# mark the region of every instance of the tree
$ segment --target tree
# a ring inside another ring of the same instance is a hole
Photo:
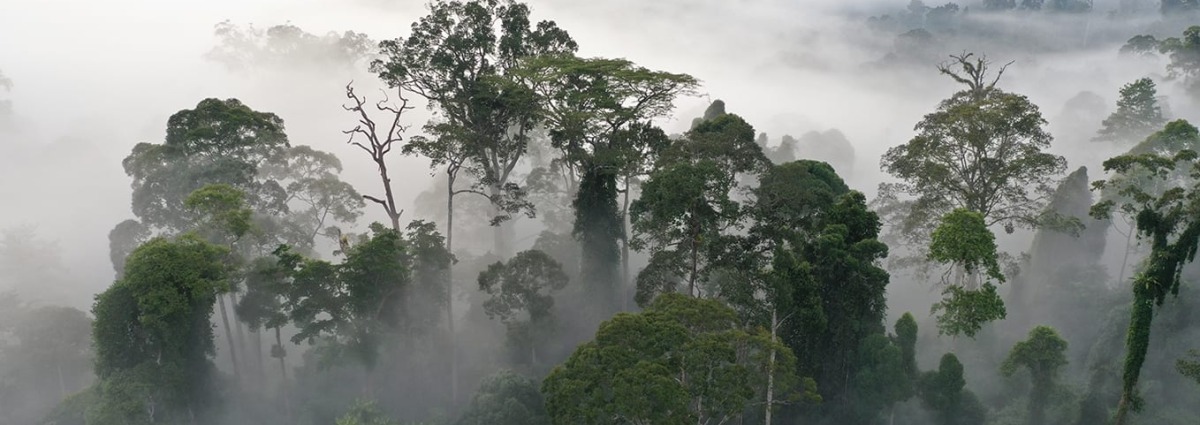
[[[1016,0],[984,0],[983,6],[986,10],[997,11],[1002,11],[1015,9],[1017,5]]]
[[[935,423],[939,425],[963,425],[984,423],[986,411],[972,392],[964,388],[966,383],[963,377],[963,367],[954,354],[947,353],[940,360],[938,370],[926,372],[921,376],[918,386],[918,392],[924,406],[932,411],[934,415]]]
[[[1177,16],[1182,13],[1193,12],[1200,9],[1200,3],[1196,0],[1162,0],[1160,6],[1161,13],[1165,16],[1169,17],[1173,16]]]
[[[95,371],[99,379],[97,401],[87,412],[88,423],[105,424],[143,424],[172,422],[190,417],[212,402],[210,386],[214,370],[210,358],[214,354],[213,335],[210,319],[216,295],[227,287],[226,249],[208,243],[195,236],[187,235],[176,240],[158,238],[144,244],[130,255],[124,277],[98,296],[94,308],[93,341],[96,354]]]
[[[279,232],[295,231],[300,234],[283,239],[298,244],[297,248],[307,251],[312,249],[318,235],[336,239],[341,233],[333,223],[354,224],[361,215],[365,205],[364,198],[349,184],[337,177],[343,169],[341,161],[333,154],[316,150],[308,146],[295,146],[287,149],[263,167],[260,174],[280,185],[287,194],[288,215],[278,227],[284,227]]]
[[[529,352],[529,365],[535,368],[537,364],[537,348],[548,336],[554,298],[552,294],[564,288],[569,280],[559,263],[542,251],[530,250],[519,253],[506,263],[498,262],[491,265],[478,276],[479,288],[492,296],[482,305],[490,318],[499,318],[508,328],[510,342],[515,346],[526,348],[517,352]]]
[[[1200,383],[1200,351],[1192,350],[1189,353],[1190,359],[1179,359],[1177,362],[1177,369],[1183,375]]]
[[[1160,108],[1157,103],[1157,94],[1154,81],[1146,77],[1125,85],[1121,89],[1116,111],[1103,121],[1103,126],[1093,140],[1100,141],[1128,141],[1140,139],[1160,128],[1165,122]]]
[[[350,106],[343,105],[343,109],[357,114],[358,123],[354,128],[342,132],[349,135],[347,143],[359,148],[368,154],[376,165],[380,177],[384,195],[383,199],[369,195],[362,195],[364,199],[380,205],[388,217],[393,231],[400,232],[400,218],[405,210],[397,208],[387,164],[388,154],[393,150],[393,145],[404,140],[403,134],[409,126],[402,124],[403,113],[413,108],[408,106],[409,100],[403,96],[403,91],[397,90],[398,105],[391,104],[387,96],[375,104],[376,109],[389,115],[389,119],[378,124],[365,107],[367,99],[356,94],[349,83],[346,87],[346,96],[350,101]],[[356,137],[366,140],[356,141]]]
[[[230,253],[234,252],[235,244],[252,230],[251,216],[252,212],[245,204],[243,192],[226,184],[210,184],[194,191],[184,201],[185,207],[192,211],[197,232],[208,240],[226,244]],[[216,295],[230,351],[229,352],[236,379],[241,379],[241,365],[238,360],[238,351],[242,348],[234,342],[234,333],[229,321],[225,298],[227,292],[232,298],[232,304],[236,307],[237,301],[233,294],[238,292],[236,282],[232,282]],[[235,256],[228,256],[225,261],[229,270],[236,270],[241,266]],[[241,327],[236,324],[238,343],[243,342]],[[237,317],[235,310],[235,321],[240,321]]]
[[[1168,77],[1174,79],[1181,79],[1185,86],[1194,94],[1197,88],[1197,78],[1200,74],[1200,26],[1192,26],[1183,31],[1182,37],[1173,37],[1162,40],[1158,50],[1169,57],[1170,61],[1167,67]],[[1193,10],[1200,9],[1200,4],[1192,0],[1187,0],[1189,4],[1187,8]]]
[[[1029,396],[1029,425],[1041,425],[1045,423],[1045,403],[1050,398],[1055,387],[1059,369],[1068,363],[1064,353],[1067,347],[1067,342],[1061,339],[1053,328],[1046,326],[1038,326],[1030,331],[1028,339],[1017,343],[1012,349],[1001,367],[1001,372],[1006,376],[1011,376],[1020,368],[1028,369],[1032,378],[1032,386]]]
[[[496,208],[497,223],[515,212],[529,209],[529,204],[522,201],[523,193],[510,177],[526,151],[529,135],[537,123],[538,99],[523,80],[514,76],[511,70],[527,58],[548,54],[571,54],[578,48],[575,41],[552,21],[543,21],[531,26],[529,6],[510,0],[484,0],[452,1],[440,0],[430,4],[430,14],[413,23],[410,37],[380,42],[383,58],[373,61],[370,69],[391,87],[413,92],[429,101],[429,107],[440,113],[445,123],[427,126],[437,137],[415,151],[435,159],[434,166],[465,167],[483,187],[471,190],[488,197]],[[508,255],[506,236],[497,228],[495,254]],[[453,180],[459,170],[447,168],[451,201],[455,192]]]
[[[1009,230],[1016,226],[1037,227],[1047,220],[1043,215],[1046,197],[1052,192],[1053,177],[1065,171],[1065,158],[1046,152],[1053,138],[1043,129],[1046,123],[1037,107],[1024,96],[1006,92],[995,87],[1007,66],[1002,67],[993,77],[989,72],[990,62],[985,58],[966,53],[952,56],[953,62],[939,66],[939,71],[967,87],[941,102],[937,111],[927,115],[916,125],[917,135],[907,143],[889,149],[881,161],[882,169],[903,182],[880,184],[881,214],[888,219],[901,239],[919,249],[927,245],[927,237],[941,218],[956,208],[962,208],[982,214],[988,227],[1001,223]]]
[[[335,425],[399,425],[399,423],[389,417],[379,408],[377,403],[373,400],[360,400],[355,401],[349,410],[342,416],[336,420]]]
[[[630,244],[639,251],[649,248],[651,254],[650,265],[638,274],[636,299],[639,305],[647,305],[658,293],[675,291],[676,282],[687,283],[688,294],[699,297],[702,293],[698,284],[704,284],[717,265],[729,232],[739,226],[743,216],[741,207],[732,197],[739,186],[736,180],[739,174],[756,173],[768,166],[768,161],[754,140],[754,129],[737,115],[725,114],[709,120],[698,122],[685,139],[677,141],[663,152],[656,169],[643,186],[642,195],[631,207],[634,237]]]
[[[232,71],[253,71],[261,69],[294,71],[298,69],[305,70],[327,70],[331,67],[354,68],[362,61],[368,58],[375,43],[365,34],[348,31],[342,33],[330,32],[323,35],[311,34],[290,23],[275,25],[263,30],[250,25],[240,26],[226,19],[215,25],[214,34],[221,42],[205,55],[207,59],[221,63]]]
[[[1120,48],[1119,53],[1127,55],[1152,56],[1160,50],[1161,43],[1152,35],[1137,35],[1132,37]]]
[[[1124,179],[1096,182],[1095,186],[1102,190],[1114,190],[1124,196],[1124,200],[1106,199],[1093,206],[1092,215],[1099,219],[1108,218],[1116,208],[1135,215],[1139,239],[1149,240],[1150,250],[1148,259],[1134,279],[1133,292],[1134,298],[1126,344],[1127,350],[1124,365],[1122,393],[1115,417],[1115,424],[1124,425],[1129,411],[1139,412],[1143,403],[1137,391],[1137,385],[1149,346],[1150,331],[1155,306],[1161,306],[1168,295],[1177,295],[1181,284],[1181,269],[1193,259],[1200,243],[1200,189],[1196,183],[1200,177],[1200,167],[1196,166],[1197,152],[1190,149],[1182,149],[1170,155],[1152,151],[1132,153],[1112,158],[1104,162],[1105,170],[1118,176],[1139,173],[1148,177],[1150,185],[1143,181]],[[1175,126],[1176,132],[1196,134],[1194,128],[1182,120],[1168,124],[1168,130]],[[1187,173],[1187,179],[1179,178],[1181,173]]]
[[[377,363],[379,353],[388,331],[401,327],[400,306],[404,305],[410,281],[410,263],[405,244],[399,233],[379,225],[373,225],[373,235],[347,250],[344,262],[335,265],[325,261],[304,258],[284,246],[275,253],[289,277],[291,289],[285,307],[298,331],[291,339],[296,344],[306,340],[311,344],[319,340],[324,343],[317,347],[325,365],[342,357],[348,357],[363,367],[367,379],[365,392],[372,393],[371,372]]]
[[[545,380],[542,388],[551,422],[556,424],[636,423],[674,424],[726,422],[741,415],[767,378],[767,354],[773,350],[778,354],[774,376],[780,392],[786,395],[794,361],[787,348],[771,343],[765,335],[753,335],[739,328],[735,312],[714,300],[697,299],[680,294],[663,294],[644,312],[639,314],[621,313],[602,324],[594,340],[581,345],[566,362],[555,368]]]
[[[623,237],[623,227],[617,203],[617,179],[628,166],[618,135],[634,126],[665,115],[671,111],[676,97],[693,93],[699,82],[689,75],[648,70],[623,59],[583,59],[568,55],[552,55],[526,60],[517,72],[542,100],[542,114],[549,129],[552,145],[560,150],[571,173],[579,176],[578,190],[572,204],[576,213],[573,234],[581,242],[583,254],[581,273],[584,288],[596,301],[597,315],[604,316],[615,307],[613,286],[618,283],[619,242]]]
[[[256,211],[266,214],[277,214],[285,211],[285,195],[278,184],[258,178],[258,171],[269,159],[277,156],[289,146],[282,119],[271,113],[254,111],[236,99],[204,99],[194,109],[181,111],[169,117],[164,144],[139,143],[123,162],[125,170],[133,179],[133,211],[143,224],[156,231],[181,232],[191,227],[182,199],[207,184],[226,184],[245,192],[247,203]]]
[[[1005,281],[997,259],[997,250],[993,235],[984,222],[983,215],[960,207],[944,217],[940,226],[932,233],[929,248],[929,260],[950,266],[943,275],[942,282],[946,287],[943,293],[943,300],[933,306],[932,313],[942,312],[937,317],[939,332],[946,335],[964,334],[973,338],[984,323],[1005,318],[1006,311],[1003,301],[998,294],[994,282],[1000,283]]]
[[[550,421],[547,416],[542,395],[535,381],[507,370],[502,370],[485,378],[470,404],[455,424],[460,425],[549,425]]]
[[[92,381],[92,353],[90,341],[92,322],[85,312],[70,307],[22,305],[16,297],[0,295],[0,336],[4,341],[0,343],[0,421],[7,423],[35,423],[54,408],[55,404],[86,388]]]

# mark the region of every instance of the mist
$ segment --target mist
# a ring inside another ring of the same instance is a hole
[[[1108,178],[1103,162],[1128,152],[1151,133],[1117,143],[1092,140],[1115,110],[1123,86],[1143,77],[1155,81],[1163,122],[1197,119],[1200,97],[1190,79],[1170,73],[1170,54],[1124,55],[1121,49],[1133,36],[1178,37],[1200,21],[1193,12],[1163,13],[1157,0],[1093,0],[1088,12],[987,11],[981,1],[963,0],[948,19],[916,14],[907,0],[659,0],[528,0],[531,22],[551,20],[578,44],[578,58],[621,58],[646,69],[691,75],[698,85],[669,100],[669,113],[644,117],[677,144],[691,140],[716,101],[752,127],[768,165],[752,170],[725,169],[733,188],[725,193],[746,212],[755,208],[759,180],[787,161],[812,160],[828,163],[845,186],[864,195],[870,208],[880,212],[881,184],[898,181],[880,165],[890,149],[914,139],[917,124],[963,87],[937,70],[958,54],[986,55],[994,71],[1007,64],[996,88],[1027,97],[1045,119],[1050,152],[1066,162],[1038,207],[1077,219],[1082,229],[1073,233],[1029,226],[990,225],[1007,278],[999,287],[1008,317],[983,324],[977,335],[941,335],[933,306],[943,298],[942,272],[924,273],[896,260],[925,252],[896,238],[887,219],[877,236],[888,255],[870,261],[888,274],[878,333],[897,345],[901,317],[910,312],[919,326],[913,393],[882,408],[841,398],[815,403],[800,394],[779,405],[774,423],[839,423],[849,405],[880,414],[860,423],[945,423],[921,396],[920,374],[938,371],[945,353],[956,354],[968,389],[983,407],[987,424],[1028,423],[1030,373],[1005,376],[999,371],[1011,349],[1037,325],[1052,326],[1069,345],[1045,423],[1088,423],[1098,411],[1105,421],[1118,406],[1125,335],[1134,301],[1132,282],[1150,262],[1151,245],[1129,235],[1136,222],[1092,219],[1087,210],[1103,196],[1091,183]],[[119,222],[138,218],[138,180],[122,164],[141,143],[163,144],[171,117],[207,99],[236,99],[252,110],[277,115],[289,144],[327,152],[341,161],[335,177],[366,197],[384,198],[378,165],[350,140],[360,122],[346,88],[352,87],[379,123],[391,118],[374,103],[400,100],[370,63],[389,60],[377,43],[411,36],[413,23],[430,13],[431,4],[413,0],[284,1],[6,0],[0,18],[0,296],[0,347],[0,423],[104,423],[95,402],[109,372],[95,371],[94,308],[122,276],[126,256],[149,237],[120,252],[112,235]],[[454,195],[453,266],[416,255],[424,240],[443,248],[447,225],[445,164],[401,151],[403,145],[434,135],[427,123],[446,123],[448,114],[411,91],[401,139],[386,160],[400,225],[393,229],[408,250],[405,300],[392,307],[406,324],[379,338],[379,357],[368,370],[326,351],[340,336],[300,337],[307,323],[289,314],[281,325],[254,330],[234,308],[208,311],[213,353],[204,357],[213,414],[191,422],[230,425],[246,423],[488,423],[488,406],[477,391],[522,391],[548,413],[544,423],[591,423],[581,415],[565,421],[551,399],[552,378],[613,319],[654,310],[639,304],[641,271],[654,265],[662,240],[634,247],[603,303],[587,270],[591,253],[576,222],[579,170],[565,187],[538,188],[537,173],[570,161],[549,118],[529,128],[528,151],[515,165],[510,181],[528,190],[527,209],[514,208],[497,227],[489,224],[499,209],[484,196]],[[1145,409],[1125,423],[1192,423],[1200,417],[1200,385],[1177,371],[1199,346],[1200,325],[1188,311],[1200,301],[1191,282],[1200,266],[1184,264],[1181,286],[1156,310],[1140,392]],[[551,299],[545,330],[534,330],[538,312],[497,313],[504,268],[492,289],[483,289],[484,275],[523,252],[543,252],[570,277],[562,287],[534,291]],[[351,263],[350,249],[373,246],[392,217],[369,198],[355,220],[322,219],[296,255],[336,265]],[[746,334],[780,326],[722,292],[729,281],[753,280],[715,259],[701,268],[693,256],[692,270],[713,267],[694,292],[727,302]],[[256,259],[283,264],[274,240],[219,239],[213,229],[155,226],[151,234],[175,240],[188,229],[244,257],[235,275],[249,284]],[[658,166],[613,192],[628,236],[655,237],[628,218]],[[32,331],[57,335],[53,357],[22,349]],[[269,45],[270,31],[281,26],[304,32],[307,44]],[[770,423],[756,400],[738,408],[737,423]],[[721,230],[722,237],[752,237],[755,225],[740,223]],[[823,376],[797,352],[796,379]],[[488,183],[464,171],[455,187],[489,188]],[[677,275],[664,293],[687,292],[688,276]],[[408,223],[429,222],[437,236],[427,240]],[[287,354],[273,363],[276,331]],[[55,379],[22,376],[22,369],[57,375]],[[62,323],[63,331],[37,327],[46,321]],[[272,214],[254,212],[257,227]],[[308,317],[316,323],[336,313]]]

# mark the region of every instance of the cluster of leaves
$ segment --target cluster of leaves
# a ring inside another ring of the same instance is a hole
[[[1029,408],[1029,425],[1044,425],[1046,403],[1055,389],[1059,370],[1068,363],[1064,353],[1067,348],[1067,342],[1063,340],[1053,328],[1046,326],[1038,326],[1031,330],[1027,340],[1019,342],[1014,346],[1001,366],[1001,373],[1006,376],[1011,376],[1020,368],[1027,369],[1032,377],[1032,388],[1029,394],[1028,408]]]
[[[87,423],[106,424],[141,424],[156,423],[164,418],[184,418],[209,406],[214,369],[210,360],[215,351],[210,320],[217,294],[227,287],[226,249],[206,243],[195,236],[185,236],[177,240],[155,239],[140,247],[131,254],[124,277],[98,296],[93,312],[95,316],[93,338],[96,355],[96,401],[86,411]]]
[[[1161,127],[1165,122],[1161,108],[1158,104],[1156,86],[1153,80],[1146,78],[1142,78],[1125,85],[1120,90],[1120,97],[1117,104],[1117,111],[1102,121],[1102,126],[1094,140],[1101,141],[1126,142],[1140,140]]]
[[[1127,349],[1123,377],[1122,397],[1117,412],[1117,423],[1123,423],[1128,412],[1141,410],[1142,401],[1137,392],[1137,385],[1149,346],[1150,332],[1155,306],[1161,306],[1168,296],[1179,294],[1183,266],[1192,261],[1200,243],[1200,189],[1195,182],[1200,181],[1200,166],[1196,166],[1197,152],[1187,148],[1173,152],[1134,152],[1107,160],[1104,164],[1106,170],[1114,174],[1114,180],[1095,182],[1098,189],[1115,191],[1123,200],[1106,199],[1094,206],[1092,214],[1099,218],[1109,217],[1115,209],[1135,215],[1139,238],[1148,239],[1151,251],[1147,261],[1134,280],[1134,300],[1126,343]],[[1167,125],[1170,134],[1187,134],[1194,140],[1198,131],[1182,120]],[[1145,176],[1145,181],[1115,178],[1137,174]]]
[[[594,340],[581,345],[567,361],[553,370],[543,384],[547,408],[552,423],[609,423],[613,418],[632,423],[681,424],[726,421],[741,414],[772,375],[780,398],[801,394],[789,390],[804,388],[811,390],[811,382],[800,388],[793,372],[795,359],[786,347],[771,341],[766,335],[749,333],[739,327],[736,313],[718,301],[698,299],[678,294],[667,294],[657,298],[645,312],[637,314],[621,313],[602,324]],[[767,368],[770,354],[775,353],[772,373]]]
[[[1168,77],[1174,79],[1180,79],[1194,95],[1199,86],[1197,78],[1200,78],[1200,26],[1191,26],[1184,30],[1180,37],[1171,37],[1160,40],[1152,35],[1140,35],[1130,38],[1120,50],[1124,54],[1147,55],[1152,55],[1156,52],[1168,56],[1169,60],[1167,67]],[[1168,8],[1169,1],[1163,1],[1164,14]],[[1187,8],[1194,9],[1200,6],[1192,5]]]
[[[519,353],[530,353],[529,364],[537,365],[536,347],[552,336],[550,328],[554,301],[553,294],[566,286],[569,280],[560,263],[542,251],[530,250],[519,253],[506,263],[498,262],[491,265],[478,276],[479,288],[492,296],[482,306],[489,317],[500,319],[508,328],[510,344],[516,346]]]

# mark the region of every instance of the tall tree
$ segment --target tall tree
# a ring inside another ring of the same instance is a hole
[[[460,425],[549,425],[550,421],[547,416],[542,395],[539,390],[537,382],[508,370],[502,370],[485,378],[481,383],[478,391],[465,411],[455,424]]]
[[[1191,26],[1185,29],[1181,37],[1172,37],[1162,40],[1159,46],[1159,51],[1171,59],[1167,66],[1168,77],[1174,79],[1181,79],[1186,88],[1195,96],[1199,87],[1197,79],[1200,75],[1200,26]],[[1183,0],[1179,3],[1187,2],[1186,7],[1177,7],[1176,11],[1189,10],[1200,10],[1200,4],[1194,0]],[[1164,14],[1166,9],[1166,4],[1164,0]]]
[[[676,282],[685,283],[689,295],[701,297],[704,284],[717,266],[729,233],[742,224],[742,208],[733,198],[739,186],[736,180],[739,174],[761,172],[769,163],[754,140],[754,129],[737,115],[725,114],[711,120],[701,121],[690,131],[685,139],[676,141],[662,153],[657,165],[644,186],[640,198],[634,202],[631,209],[634,237],[631,243],[639,251],[649,248],[651,255],[650,264],[638,274],[636,299],[639,305],[647,305],[658,293],[675,291]]]
[[[1104,162],[1105,169],[1117,176],[1142,172],[1152,183],[1119,179],[1097,182],[1096,186],[1102,190],[1115,190],[1125,196],[1125,200],[1105,199],[1093,207],[1092,214],[1098,218],[1109,218],[1116,207],[1136,215],[1138,238],[1149,241],[1150,253],[1142,269],[1134,278],[1133,287],[1134,298],[1126,344],[1127,348],[1123,374],[1122,393],[1115,416],[1115,424],[1123,425],[1130,411],[1139,412],[1143,405],[1137,386],[1149,346],[1150,331],[1155,306],[1161,306],[1169,295],[1177,295],[1181,284],[1181,269],[1192,261],[1200,243],[1200,186],[1195,182],[1200,181],[1200,165],[1196,162],[1197,151],[1184,149],[1172,154],[1153,152],[1133,153],[1112,158]],[[1168,124],[1168,128],[1187,129],[1194,135],[1197,131],[1183,120]],[[1182,172],[1187,174],[1187,179],[1178,178]]]
[[[581,59],[567,54],[526,60],[517,74],[527,81],[542,100],[542,112],[554,146],[562,151],[564,160],[572,173],[581,176],[573,205],[576,214],[573,233],[582,245],[583,255],[581,270],[584,288],[596,302],[597,316],[604,316],[616,307],[614,286],[620,282],[618,274],[619,256],[618,241],[623,238],[623,227],[617,203],[618,189],[617,181],[622,169],[627,169],[629,156],[622,154],[619,134],[624,130],[670,113],[675,97],[692,93],[699,82],[689,75],[648,70],[623,59]]]
[[[927,115],[916,125],[917,135],[907,143],[889,149],[880,162],[882,169],[902,182],[880,184],[881,213],[893,226],[900,239],[923,251],[929,236],[942,217],[956,208],[962,208],[982,214],[988,227],[1002,223],[1009,232],[1016,226],[1035,227],[1042,224],[1046,198],[1053,190],[1053,178],[1065,171],[1066,162],[1063,157],[1046,152],[1053,138],[1043,129],[1046,124],[1037,106],[1024,96],[1003,91],[995,86],[1008,65],[1002,67],[992,76],[990,61],[967,53],[952,56],[952,62],[938,66],[941,72],[966,87],[940,103],[937,111]]]
[[[648,309],[640,314],[621,313],[602,324],[594,340],[581,345],[565,363],[555,368],[545,380],[542,389],[552,424],[638,423],[673,424],[704,423],[725,423],[741,416],[767,378],[768,353],[774,350],[778,355],[774,377],[781,393],[786,393],[791,384],[793,358],[787,348],[771,343],[765,335],[750,334],[739,327],[736,313],[718,301],[698,299],[679,294],[663,294]]]
[[[1092,140],[1103,141],[1125,142],[1140,140],[1158,129],[1165,123],[1161,109],[1157,102],[1157,93],[1155,83],[1150,78],[1142,78],[1125,85],[1120,90],[1120,98],[1117,103],[1117,110],[1104,120],[1097,136]]]
[[[105,424],[144,424],[186,422],[209,406],[214,369],[210,359],[214,353],[213,334],[210,320],[216,296],[227,284],[226,249],[212,245],[194,236],[188,235],[176,240],[154,239],[135,250],[129,258],[124,277],[98,296],[93,311],[94,317],[93,339],[96,352],[97,401],[87,412],[88,423]]]
[[[1020,367],[1028,370],[1032,379],[1032,387],[1029,393],[1029,409],[1028,424],[1033,425],[1041,425],[1045,423],[1045,413],[1046,403],[1050,398],[1055,387],[1059,369],[1067,364],[1067,359],[1064,353],[1067,347],[1067,342],[1060,338],[1053,328],[1045,326],[1038,326],[1031,330],[1027,340],[1016,343],[1001,367],[1001,372],[1006,376],[1012,376]]]
[[[403,134],[409,127],[402,122],[404,114],[413,107],[408,106],[409,100],[403,96],[403,91],[396,90],[396,103],[392,103],[387,96],[375,103],[375,109],[388,115],[387,120],[377,123],[368,110],[366,98],[355,93],[352,84],[347,84],[346,89],[346,97],[350,100],[350,105],[343,105],[344,109],[357,115],[357,124],[354,128],[342,132],[349,135],[347,143],[359,148],[368,154],[377,167],[384,195],[383,199],[369,195],[362,195],[364,199],[380,205],[384,210],[390,221],[392,230],[397,233],[401,232],[400,218],[404,211],[398,207],[393,191],[391,177],[387,165],[388,156],[396,143],[404,140]]]
[[[569,279],[559,263],[542,251],[530,250],[519,253],[506,263],[496,262],[480,273],[478,280],[479,288],[492,296],[482,305],[489,317],[500,319],[508,328],[510,342],[521,352],[528,352],[530,368],[537,366],[537,347],[550,337],[549,329],[554,301],[553,294],[565,287]]]
[[[966,383],[963,374],[963,366],[954,354],[947,353],[940,359],[938,370],[925,372],[919,380],[918,391],[923,405],[932,411],[935,423],[939,425],[963,425],[984,423],[986,411],[973,393],[965,388]]]
[[[551,20],[531,24],[528,5],[510,0],[479,0],[457,1],[438,0],[430,4],[430,14],[413,23],[409,37],[380,42],[383,58],[373,61],[371,69],[391,87],[413,92],[429,101],[429,106],[440,114],[444,122],[426,127],[438,137],[415,151],[435,159],[434,166],[464,166],[482,186],[475,191],[488,197],[495,207],[495,216],[500,222],[514,212],[528,209],[529,205],[521,199],[523,192],[512,180],[512,173],[526,152],[530,133],[538,122],[538,99],[524,82],[509,72],[526,58],[547,54],[571,54],[577,49],[575,41]],[[509,254],[508,240],[502,229],[496,228],[495,253],[502,256]],[[451,203],[455,193],[453,180],[458,171],[447,168]]]

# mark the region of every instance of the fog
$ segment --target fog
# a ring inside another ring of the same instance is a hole
[[[0,291],[13,291],[23,302],[91,311],[94,301],[115,279],[108,234],[118,222],[131,218],[131,179],[121,165],[137,143],[162,143],[168,118],[206,98],[237,98],[254,110],[278,114],[292,145],[306,145],[337,155],[345,168],[339,177],[367,196],[382,194],[376,167],[343,133],[355,125],[355,116],[345,110],[347,83],[373,102],[381,98],[384,84],[367,69],[369,57],[348,63],[317,59],[275,64],[252,63],[238,70],[210,54],[222,41],[214,32],[220,22],[261,29],[288,23],[314,35],[355,31],[378,41],[408,36],[410,24],[429,12],[423,0],[251,0],[169,1],[0,0],[0,74],[12,81],[8,91],[0,84],[0,100],[11,102],[11,116],[0,118],[0,228],[28,259],[3,262],[25,266],[19,271],[0,269]],[[852,148],[851,159],[799,149],[795,157],[844,162],[835,168],[849,187],[875,199],[878,183],[894,180],[880,169],[881,155],[915,136],[914,125],[961,86],[937,73],[937,64],[960,52],[984,53],[998,65],[1010,62],[998,87],[1027,97],[1039,107],[1054,138],[1050,152],[1067,158],[1067,174],[1086,166],[1089,180],[1105,179],[1102,161],[1127,151],[1131,145],[1090,141],[1116,103],[1121,86],[1142,77],[1154,78],[1168,119],[1196,119],[1197,99],[1166,75],[1167,57],[1125,57],[1117,52],[1132,35],[1177,36],[1194,21],[1163,19],[1157,1],[1095,0],[1091,13],[988,14],[973,0],[959,2],[970,10],[951,28],[931,29],[935,42],[907,50],[896,36],[921,25],[875,22],[873,17],[902,16],[907,0],[528,0],[534,21],[552,19],[578,42],[580,57],[624,58],[649,69],[691,74],[700,81],[699,95],[677,98],[673,113],[654,122],[669,134],[682,134],[717,98],[776,145],[788,134],[804,145],[839,131]],[[987,327],[997,346],[971,349],[967,338],[938,337],[929,310],[941,290],[910,270],[889,267],[886,326],[911,311],[921,325],[920,369],[936,369],[942,352],[958,350],[967,369],[968,386],[989,402],[1011,396],[1013,384],[1001,382],[992,368],[999,361],[969,354],[991,350],[1000,360],[1038,318],[1051,321],[1067,314],[1009,305],[1009,319]],[[489,351],[503,345],[503,327],[469,307],[483,302],[474,277],[490,260],[492,231],[465,212],[456,213],[456,251],[473,255],[455,270],[459,287],[477,289],[455,307],[467,376],[475,381],[490,373]],[[426,158],[394,154],[388,160],[404,223],[420,217],[444,225],[444,183]],[[1100,337],[1088,325],[1053,323],[1071,345],[1071,385],[1086,386],[1088,352]],[[1107,276],[1101,284],[1128,299],[1128,283],[1116,281],[1124,261],[1124,238],[1110,229],[1098,265]],[[514,252],[529,249],[546,225],[540,217],[514,219]],[[1023,229],[996,234],[999,250],[1017,256],[1032,249],[1035,231]],[[596,331],[586,320],[562,339],[552,360],[561,361]],[[419,96],[412,96],[416,109],[405,115],[411,138],[432,115]],[[389,221],[381,209],[370,202],[349,233],[366,234],[368,223]],[[218,326],[216,366],[228,372],[228,347]],[[1196,327],[1183,318],[1179,337],[1195,341]],[[328,239],[316,251],[329,259],[337,244]],[[633,254],[632,274],[648,263],[646,254]],[[1109,321],[1108,310],[1070,312]],[[308,367],[299,354],[287,357],[290,367]],[[1167,358],[1155,370],[1174,370],[1174,359]],[[1095,99],[1080,93],[1098,95],[1104,109],[1089,110]],[[1114,319],[1120,332],[1127,323],[1127,312]],[[411,413],[404,420],[419,420],[424,413]],[[468,401],[473,385],[458,398]],[[517,174],[530,172],[527,160]],[[284,342],[296,354],[304,349]]]

